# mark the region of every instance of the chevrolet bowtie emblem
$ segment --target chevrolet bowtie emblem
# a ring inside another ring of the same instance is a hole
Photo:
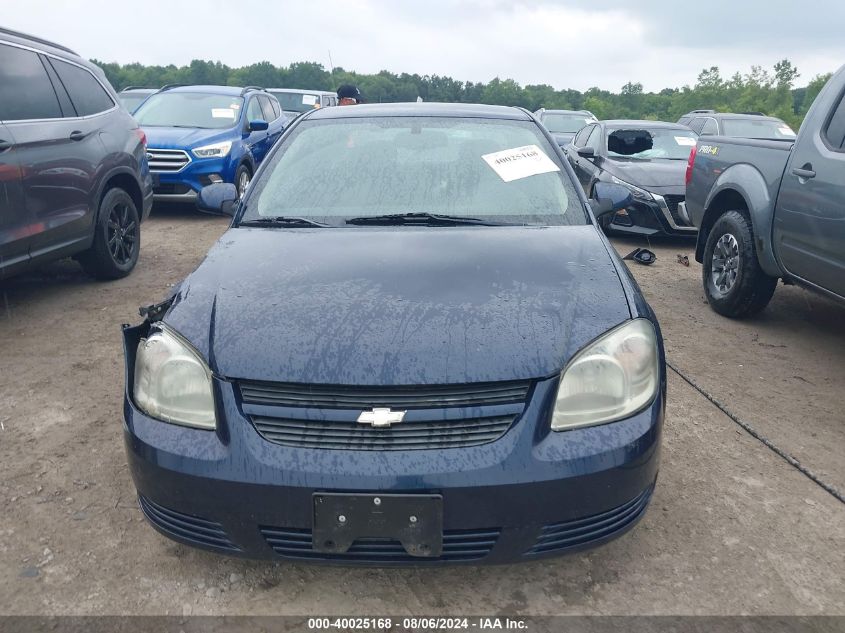
[[[364,411],[359,415],[357,422],[361,424],[369,424],[374,427],[381,428],[390,427],[391,424],[398,423],[402,421],[406,412],[404,411],[393,411],[389,408],[374,408],[370,411]]]

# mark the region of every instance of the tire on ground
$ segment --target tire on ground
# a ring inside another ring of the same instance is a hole
[[[244,163],[239,166],[236,171],[235,178],[235,185],[238,191],[239,198],[241,197],[244,192],[241,191],[241,184],[240,186],[242,175],[245,173],[248,179],[251,180],[252,173],[248,165]]]
[[[140,226],[138,210],[131,196],[121,188],[112,188],[104,195],[99,208],[93,242],[90,248],[79,255],[77,259],[86,273],[98,279],[111,280],[127,276],[136,265],[140,249]]]
[[[731,210],[724,213],[714,224],[709,234],[705,245],[702,269],[702,277],[706,297],[712,308],[721,315],[732,318],[741,318],[753,315],[764,309],[772,297],[779,278],[768,276],[760,267],[754,243],[752,224],[746,211]],[[721,238],[728,235],[733,236],[737,244],[736,280],[726,292],[722,292],[717,288],[713,278],[713,268],[714,252]]]

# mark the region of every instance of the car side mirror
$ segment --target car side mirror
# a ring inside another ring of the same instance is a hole
[[[594,195],[591,201],[591,206],[597,219],[625,208],[629,206],[633,203],[633,198],[629,189],[621,185],[610,183],[604,183],[600,182],[595,184],[594,191]]]
[[[238,198],[238,194],[236,186],[231,183],[216,183],[203,187],[200,191],[197,200],[197,208],[202,211],[218,215],[234,216],[235,203]]]
[[[260,120],[253,120],[249,122],[248,128],[250,132],[259,131],[263,131],[268,129],[269,125],[267,121],[258,119]]]
[[[588,147],[584,146],[586,147],[577,148],[577,154],[582,157],[587,158],[595,158],[595,149],[592,147]]]

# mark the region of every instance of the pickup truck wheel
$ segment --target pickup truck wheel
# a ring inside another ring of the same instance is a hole
[[[138,211],[130,195],[122,189],[114,188],[106,193],[101,203],[95,228],[93,244],[88,250],[80,254],[77,259],[86,273],[98,279],[111,280],[127,276],[133,269],[138,259],[140,247],[140,225]]]
[[[759,266],[754,243],[751,221],[746,213],[734,210],[725,212],[714,224],[706,241],[702,271],[704,289],[709,303],[717,313],[733,318],[741,318],[758,313],[769,303],[777,284],[777,278],[768,276]]]

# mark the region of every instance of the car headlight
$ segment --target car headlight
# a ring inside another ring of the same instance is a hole
[[[641,318],[632,320],[608,332],[579,352],[562,372],[551,423],[552,430],[558,431],[610,422],[631,416],[646,407],[654,398],[659,388],[659,357],[657,339],[654,327],[650,321]]]
[[[134,400],[139,409],[151,417],[167,422],[204,429],[215,429],[216,422],[212,390],[211,371],[198,353],[180,335],[162,325],[146,338],[142,338],[137,349],[134,378]]]
[[[635,199],[646,201],[652,201],[653,197],[651,193],[640,188],[632,184],[622,180],[614,176],[610,176],[613,183],[621,185],[629,189]]]
[[[227,155],[231,148],[232,144],[231,140],[217,143],[193,149],[192,151],[196,156],[201,158],[218,157],[222,157]]]

